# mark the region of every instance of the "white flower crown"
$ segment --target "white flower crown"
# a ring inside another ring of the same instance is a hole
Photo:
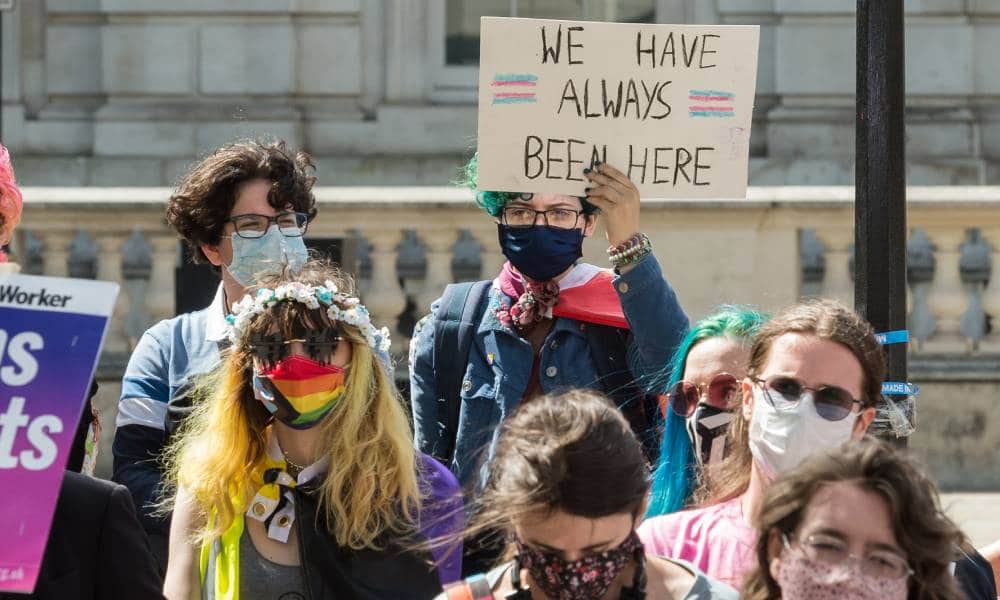
[[[286,301],[296,301],[313,310],[319,309],[323,306],[327,307],[326,312],[331,320],[348,324],[358,328],[367,342],[375,351],[383,354],[388,352],[391,344],[388,327],[377,329],[372,325],[369,312],[358,298],[339,292],[338,287],[331,281],[327,280],[323,286],[311,286],[297,281],[281,285],[274,289],[264,288],[257,290],[255,297],[248,294],[232,305],[232,313],[227,316],[228,329],[227,333],[230,341],[235,343],[242,338],[254,317],[266,311],[278,303]]]

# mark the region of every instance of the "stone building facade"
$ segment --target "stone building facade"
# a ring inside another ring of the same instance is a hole
[[[193,158],[237,136],[276,135],[315,154],[323,185],[446,184],[475,141],[477,23],[481,14],[691,23],[761,24],[762,29],[750,181],[756,185],[853,183],[854,0],[364,0],[15,0],[15,11],[3,13],[2,65],[3,141],[13,148],[21,177],[31,185],[169,185]],[[908,167],[910,184],[982,184],[1000,181],[1000,109],[994,99],[1000,90],[1000,62],[993,57],[1000,44],[1000,3],[993,0],[907,0]]]

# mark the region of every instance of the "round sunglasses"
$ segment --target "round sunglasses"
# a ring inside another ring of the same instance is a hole
[[[816,412],[824,419],[830,421],[840,421],[847,417],[852,411],[855,404],[863,404],[860,400],[856,399],[844,388],[837,386],[826,385],[815,388],[806,386],[796,378],[785,376],[773,376],[766,379],[753,379],[754,382],[762,385],[768,402],[775,408],[779,410],[786,410],[795,407],[807,391],[813,393],[813,402]]]
[[[693,414],[702,398],[706,398],[705,404],[723,410],[731,410],[734,406],[740,387],[738,379],[733,375],[726,373],[719,373],[707,384],[697,384],[684,380],[678,381],[667,394],[667,402],[672,411],[678,416],[687,418]]]

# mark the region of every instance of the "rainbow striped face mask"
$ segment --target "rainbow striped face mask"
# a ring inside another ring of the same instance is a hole
[[[330,412],[345,391],[345,369],[334,365],[326,365],[299,355],[293,355],[282,359],[263,369],[254,368],[253,383],[254,394],[276,419],[295,429],[307,429],[316,425]]]

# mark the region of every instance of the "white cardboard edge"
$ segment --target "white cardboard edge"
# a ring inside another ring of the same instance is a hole
[[[4,274],[0,271],[0,309],[4,308],[90,315],[108,317],[112,315],[120,287],[117,282],[101,281],[83,279],[50,277],[15,274]],[[55,295],[66,298],[65,302],[59,301],[54,305],[41,305],[39,301],[43,292],[48,297]],[[19,297],[28,301],[23,303],[16,302]],[[17,298],[10,295],[17,290]]]

